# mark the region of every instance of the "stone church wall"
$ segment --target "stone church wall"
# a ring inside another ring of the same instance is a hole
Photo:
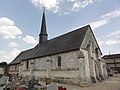
[[[80,50],[78,50],[67,52],[62,53],[49,56],[33,59],[26,61],[22,61],[22,63],[19,69],[20,74],[24,77],[29,76],[34,76],[37,78],[51,78],[55,81],[63,82],[67,83],[80,84],[81,86],[85,84],[87,85],[92,82],[96,82],[97,80],[101,80],[101,78],[103,74],[103,69],[101,57],[101,52],[97,43],[94,36],[93,35],[91,31],[92,30],[88,30],[86,34],[84,39],[80,48]],[[60,56],[60,62],[58,65],[58,59]],[[28,67],[25,66],[28,65]]]
[[[87,62],[88,60],[89,65],[87,66],[89,70],[86,71],[90,72],[90,77],[92,80],[92,82],[95,82],[102,79],[103,77],[102,78],[103,74],[103,68],[102,63],[103,65],[101,57],[101,52],[97,43],[94,36],[91,31],[92,30],[88,30],[86,34],[83,42],[81,46],[81,49],[85,56],[86,56],[85,59]]]
[[[78,58],[79,54],[79,50],[75,50],[77,51],[74,51],[63,53],[50,56],[40,58],[29,60],[29,67],[27,71],[26,66],[26,61],[23,61],[21,67],[22,67],[21,69],[23,70],[19,70],[22,72],[20,72],[23,77],[30,76],[31,74],[31,69],[33,70],[32,75],[36,77],[37,78],[43,78],[47,77],[47,68],[46,64],[47,65],[46,61],[49,60],[51,60],[51,71],[48,73],[50,73],[50,77],[52,77],[54,79],[62,79],[60,78],[68,80],[72,79],[71,80],[75,79],[79,77],[79,62]],[[58,66],[58,59],[59,55],[61,58],[61,66]],[[31,64],[32,63],[34,64]]]
[[[18,75],[19,71],[19,64],[17,64],[9,66],[9,72],[7,73],[11,74],[11,75],[16,77]]]

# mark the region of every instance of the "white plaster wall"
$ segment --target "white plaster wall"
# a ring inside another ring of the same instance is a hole
[[[0,69],[0,74],[4,74],[4,71],[3,70],[5,69],[1,68]]]
[[[49,57],[41,57],[43,58],[39,58],[35,59],[35,69],[41,69],[45,70],[46,68],[46,62],[48,58],[49,60]]]
[[[34,74],[32,74],[36,77],[38,77],[42,78],[46,77],[47,74],[46,71],[34,71]]]
[[[10,72],[12,70],[15,70],[15,65],[11,65],[9,68]]]
[[[26,70],[26,61],[22,61],[22,66],[21,64],[22,70]]]
[[[52,61],[52,69],[54,69],[58,68],[58,67],[57,63],[58,65],[57,59],[58,61],[58,56],[61,56],[61,68],[78,68],[78,64],[79,66],[78,62],[78,58],[79,50],[75,51],[73,51],[65,53],[58,54],[50,56],[40,58],[36,59],[35,60],[35,68],[38,69],[46,69],[46,63],[47,59],[53,60]]]
[[[15,64],[17,65],[13,65],[9,66],[9,72],[8,73],[13,75],[17,75],[18,72],[19,74],[19,64]]]
[[[57,63],[58,65],[57,59],[58,61],[58,56],[61,56],[61,68],[78,68],[78,64],[79,66],[78,62],[78,58],[79,50],[75,51],[73,51],[65,53],[57,54],[50,57],[50,58],[52,61],[52,69],[54,69],[58,68],[58,66]]]
[[[51,70],[52,77],[78,77],[79,62],[78,58],[79,50],[75,50],[77,51],[72,51],[70,52],[58,54],[50,56],[39,58],[33,60],[29,60],[29,62],[34,61],[34,65],[33,74],[37,77],[46,77],[47,73],[46,75],[46,63],[47,59],[49,59],[53,62],[51,62],[52,68],[52,72]],[[32,64],[29,64],[29,68],[27,71],[26,68],[26,61],[21,62],[23,63],[23,65],[21,65],[21,69],[23,70],[20,70],[23,76],[24,75],[31,75],[30,73],[30,65]],[[56,64],[58,64],[57,59],[58,61],[58,56],[61,56],[61,70],[57,71],[55,70],[59,69],[58,65]],[[68,70],[71,69],[73,70]],[[75,70],[77,71],[74,71]]]
[[[88,51],[83,49],[79,49],[83,52],[85,61],[86,68],[85,66],[86,73],[86,77],[90,78],[88,77],[90,77],[90,73],[89,62],[88,55]]]
[[[27,71],[23,71],[22,75],[25,77],[25,76],[29,76],[30,74],[29,70]]]
[[[94,35],[93,35],[91,30],[89,29],[86,34],[83,42],[81,46],[81,48],[88,49],[86,48],[90,41],[91,43],[92,50],[90,51],[95,52],[95,48],[99,48],[97,41],[95,40]],[[100,60],[101,58],[101,54],[100,49],[98,49],[98,53]],[[92,57],[92,54],[91,55]],[[93,57],[94,57],[94,56],[93,55]]]
[[[89,72],[90,70],[90,76],[91,76],[96,78],[96,74],[99,75],[99,71],[100,72],[102,68],[99,68],[98,70],[99,65],[98,67],[98,64],[101,66],[98,60],[98,59],[101,60],[101,52],[97,43],[93,34],[92,35],[92,30],[91,32],[90,28],[87,29],[89,29],[86,34],[82,44],[81,46],[81,50],[82,50],[85,56],[85,60],[88,62],[85,62],[90,64],[91,63],[92,63],[90,67],[89,65],[86,67],[88,67],[86,71],[88,71]],[[87,50],[89,45],[90,49],[89,47],[90,51],[90,58],[88,58],[88,50]],[[98,53],[97,55],[95,49],[98,48]],[[96,72],[95,69],[95,64],[96,66]],[[95,56],[98,55],[98,57]],[[89,62],[90,59],[90,63]],[[96,63],[97,61],[97,65]]]
[[[52,71],[52,76],[57,77],[65,77],[74,78],[78,77],[79,71],[78,70],[74,71],[75,70],[71,70],[69,71]]]

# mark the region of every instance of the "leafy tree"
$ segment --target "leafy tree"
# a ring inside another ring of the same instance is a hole
[[[7,62],[2,62],[1,61],[0,66],[3,67],[7,66]]]
[[[0,65],[0,67],[3,67],[4,69],[4,75],[7,75],[8,73],[8,71],[7,62],[1,62]]]

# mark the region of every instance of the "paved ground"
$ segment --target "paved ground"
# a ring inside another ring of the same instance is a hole
[[[106,79],[106,80],[102,82],[98,82],[94,84],[90,85],[92,86],[86,87],[82,87],[74,85],[63,84],[59,84],[58,82],[58,84],[67,88],[67,90],[120,90],[120,74],[118,75],[113,76],[115,77],[110,77]]]
[[[63,86],[67,87],[68,90],[120,90],[120,75],[115,75],[117,76],[107,78],[105,81],[96,83],[91,85],[90,87],[83,87],[83,88],[75,85],[71,85],[63,84]]]

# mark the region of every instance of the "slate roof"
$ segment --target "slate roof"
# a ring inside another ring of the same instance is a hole
[[[113,54],[111,55],[104,55],[103,58],[105,59],[109,59],[120,58],[120,54]]]
[[[80,47],[88,29],[89,28],[91,27],[88,25],[86,26],[85,26],[76,30],[73,31],[57,37],[52,39],[48,40],[45,42],[39,45],[39,44],[34,47],[34,48],[21,52],[9,65],[11,65],[16,64],[21,62],[19,61],[33,59],[35,58],[47,56],[52,55],[59,53],[67,52],[69,51],[78,50]]]

